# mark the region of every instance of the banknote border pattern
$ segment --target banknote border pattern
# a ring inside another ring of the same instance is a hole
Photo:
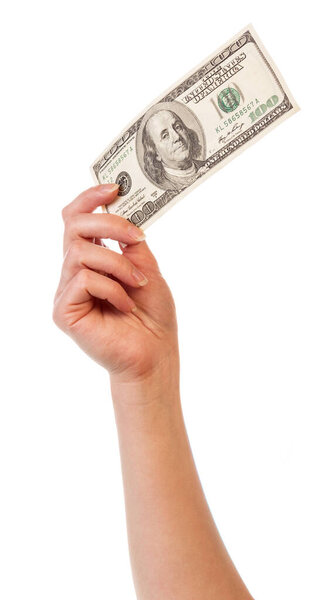
[[[248,141],[252,139],[285,113],[292,109],[293,107],[280,82],[276,74],[256,42],[250,31],[247,31],[241,34],[237,41],[238,43],[245,35],[246,41],[239,47],[242,48],[248,43],[254,43],[262,59],[271,73],[284,94],[283,100],[277,106],[258,121],[257,121],[248,129],[212,155],[207,158],[205,164],[209,170],[226,158]],[[99,176],[100,171],[104,169],[108,162],[115,157],[125,143],[127,143],[138,130],[144,115],[142,115],[116,142],[93,167],[97,179],[100,183]],[[175,100],[200,79],[204,75],[208,72],[205,66],[199,69],[173,90],[157,102],[170,102]],[[153,216],[183,190],[179,191],[168,189],[160,197],[153,201],[151,200],[146,203],[149,208],[144,214],[143,219],[136,224],[140,225]],[[232,50],[223,60],[228,60],[232,54],[238,51],[238,48],[233,48],[236,42],[232,42],[222,53]]]

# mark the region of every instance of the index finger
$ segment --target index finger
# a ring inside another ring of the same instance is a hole
[[[103,184],[91,187],[80,194],[69,204],[62,210],[62,217],[65,223],[67,219],[82,213],[87,213],[92,212],[99,206],[111,203],[117,196],[119,185],[114,183],[110,184]]]

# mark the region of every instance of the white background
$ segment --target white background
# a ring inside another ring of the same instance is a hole
[[[256,600],[330,599],[330,399],[330,130],[330,60],[326,3],[278,2],[193,3],[183,2],[40,2],[9,2],[1,15],[1,160],[2,174],[1,233],[1,329],[2,361],[0,420],[0,595],[3,600],[135,599],[128,556],[119,454],[107,373],[81,352],[52,322],[52,303],[62,263],[62,207],[92,183],[89,165],[119,131],[162,92],[251,21],[302,109],[184,198],[146,231],[148,242],[173,293],[176,303],[180,337],[182,402],[187,429],[203,486],[218,528],[237,567]]]

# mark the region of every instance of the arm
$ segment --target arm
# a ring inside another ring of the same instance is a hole
[[[162,366],[157,374],[141,383],[130,386],[112,382],[112,393],[119,439],[125,497],[128,536],[132,570],[137,596],[141,600],[249,600],[251,597],[234,566],[221,540],[204,496],[191,451],[185,427],[179,398],[178,363],[175,357]]]
[[[206,502],[193,459],[182,414],[179,392],[179,357],[175,307],[171,293],[146,242],[131,237],[132,232],[141,237],[141,231],[119,216],[105,214],[89,214],[99,205],[111,202],[116,196],[118,187],[106,185],[88,189],[63,210],[65,224],[63,269],[54,304],[54,321],[109,372],[112,395],[119,440],[126,508],[129,549],[136,592],[138,600],[252,600],[224,547]],[[110,237],[127,244],[121,255],[102,246],[101,238]],[[140,282],[133,276],[135,268],[144,274]]]

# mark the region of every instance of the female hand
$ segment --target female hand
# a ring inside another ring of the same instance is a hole
[[[64,258],[60,282],[55,296],[53,318],[56,324],[76,341],[83,350],[109,371],[112,379],[129,383],[147,378],[159,369],[163,362],[169,362],[169,356],[178,361],[177,321],[174,302],[168,286],[161,274],[156,260],[143,238],[143,232],[122,217],[111,214],[91,214],[98,206],[112,202],[117,196],[118,187],[114,184],[94,186],[80,194],[76,199],[63,209],[62,214],[65,225],[64,240]],[[121,254],[113,251],[103,245],[100,238],[109,238],[127,244]],[[134,276],[135,269],[141,272],[149,282],[139,282]]]

